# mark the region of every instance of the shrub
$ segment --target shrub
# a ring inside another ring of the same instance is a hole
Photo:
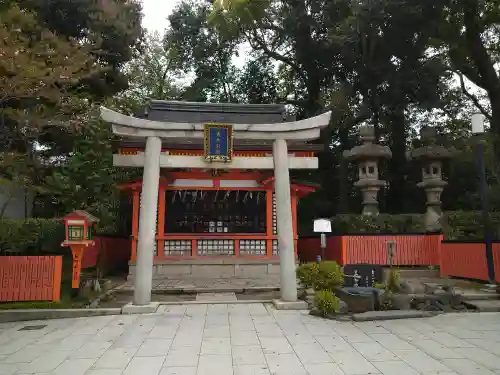
[[[314,288],[314,281],[318,274],[318,263],[307,263],[301,265],[297,268],[296,273],[297,277],[302,285],[303,286],[308,289],[310,288]]]
[[[36,254],[42,252],[60,252],[62,248],[60,245],[64,238],[64,224],[54,219],[39,219],[29,218],[18,220],[0,220],[0,254],[5,255],[11,252],[25,254]]]
[[[392,293],[396,293],[400,291],[401,288],[400,283],[400,273],[394,269],[391,268],[388,275],[386,282],[386,290]]]
[[[344,275],[341,266],[337,263],[333,261],[324,261],[318,264],[318,273],[315,279],[314,286],[314,290],[327,290],[332,291],[336,287],[341,286],[344,280]]]
[[[340,310],[340,299],[329,290],[323,290],[315,292],[314,302],[314,306],[321,314],[325,316],[329,314],[338,313]]]
[[[343,283],[344,277],[341,266],[333,261],[324,261],[319,263],[310,263],[299,266],[296,271],[297,277],[303,286],[307,288],[312,288],[316,291],[321,290],[333,290],[334,288],[339,286]]]
[[[451,212],[446,212],[443,219],[443,233],[446,240],[482,240],[484,237],[484,227],[482,224],[482,213],[478,211],[455,211]],[[490,218],[493,230],[493,239],[500,239],[500,213],[494,212],[490,212]]]
[[[384,233],[414,233],[425,232],[423,215],[419,214],[403,214],[399,215],[383,214],[372,216],[349,214],[343,214],[331,218],[332,224],[332,229],[336,235],[383,232]]]

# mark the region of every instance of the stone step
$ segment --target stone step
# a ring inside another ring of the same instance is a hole
[[[500,300],[471,300],[463,302],[469,307],[475,309],[480,312],[500,312]]]
[[[405,280],[408,279],[413,279],[432,278],[432,279],[440,277],[440,271],[435,269],[430,269],[426,267],[424,268],[410,268],[412,269],[404,268],[399,268],[395,267],[399,274],[401,278]],[[384,268],[384,275],[383,277],[385,281],[390,271],[390,268]]]
[[[479,301],[490,300],[494,301],[496,300],[500,300],[500,295],[496,293],[486,292],[478,290],[455,288],[456,293],[461,295],[463,300],[466,301]]]

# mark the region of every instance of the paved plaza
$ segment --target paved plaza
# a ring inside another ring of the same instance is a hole
[[[330,321],[312,317],[305,312],[276,311],[269,306],[260,304],[221,305],[162,306],[156,314],[137,316],[112,316],[4,324],[0,324],[0,375],[24,374],[79,375],[268,375],[358,375],[373,374],[396,375],[489,375],[500,374],[500,313],[470,313],[441,315],[430,319],[357,323]]]

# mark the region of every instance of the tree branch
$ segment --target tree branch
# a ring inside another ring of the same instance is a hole
[[[468,48],[470,52],[470,56],[476,66],[482,82],[483,83],[482,87],[490,93],[500,94],[500,79],[495,70],[493,61],[491,59],[481,37],[483,31],[478,18],[480,13],[478,2],[478,0],[462,0],[464,5],[465,36]]]
[[[466,86],[465,84],[464,75],[459,72],[455,72],[458,74],[462,91],[474,104],[481,112],[484,115],[490,120],[492,119],[492,115],[482,106],[478,98],[473,94],[468,91]]]
[[[274,51],[271,51],[265,43],[265,42],[258,37],[255,30],[252,30],[253,37],[246,35],[248,41],[252,48],[258,50],[258,49],[262,50],[265,54],[274,59],[282,62],[289,66],[296,71],[296,72],[302,79],[306,78],[301,67],[297,64],[291,59],[284,56]]]

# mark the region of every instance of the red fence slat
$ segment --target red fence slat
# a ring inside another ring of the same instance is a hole
[[[0,258],[0,302],[27,301],[58,301],[60,298],[60,287],[62,268],[62,257],[58,256],[6,256]]]

